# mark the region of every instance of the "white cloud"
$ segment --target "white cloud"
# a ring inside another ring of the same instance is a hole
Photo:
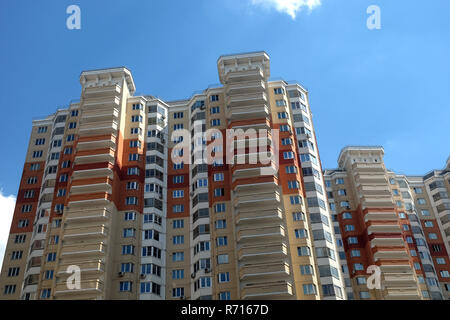
[[[263,6],[267,8],[275,8],[277,11],[288,14],[293,19],[295,19],[298,12],[300,12],[303,8],[307,8],[311,10],[316,7],[321,5],[321,0],[251,0],[252,5],[259,5]]]
[[[0,191],[0,267],[2,264],[5,251],[9,234],[10,228],[15,206],[16,199],[13,195],[7,196],[3,195],[2,189]]]

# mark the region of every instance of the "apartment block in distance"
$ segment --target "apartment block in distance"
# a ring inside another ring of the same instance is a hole
[[[270,58],[265,52],[221,56],[217,62],[220,83],[181,101],[163,101],[151,95],[135,96],[135,84],[131,72],[124,67],[81,72],[81,100],[42,120],[34,121],[0,280],[0,299],[221,299],[255,299],[344,300],[349,291],[345,284],[319,155],[307,90],[299,84],[270,80]],[[266,129],[266,135],[253,138],[217,139],[231,130],[248,132]],[[218,155],[212,163],[202,160],[201,153],[209,147]],[[267,163],[246,161],[254,155],[276,155]],[[174,154],[189,160],[181,162],[172,160]],[[224,159],[231,149],[231,161]],[[252,148],[257,140],[258,149]]]
[[[446,300],[450,299],[450,269],[449,252],[450,200],[448,196],[450,185],[450,157],[444,170],[436,170],[424,176],[409,176],[401,175],[386,169],[383,158],[384,152],[383,147],[346,147],[340,152],[337,169],[325,171],[326,189],[330,208],[332,212],[341,261],[345,279],[347,295],[355,299],[421,299]],[[367,272],[369,266],[377,266],[381,272],[381,287],[369,289],[368,281],[374,270]]]

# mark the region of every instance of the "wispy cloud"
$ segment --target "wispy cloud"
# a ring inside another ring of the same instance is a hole
[[[252,5],[257,5],[265,7],[269,9],[275,9],[280,12],[288,14],[291,18],[295,20],[297,13],[301,11],[302,9],[307,8],[311,10],[316,7],[321,5],[321,0],[251,0]]]
[[[10,229],[12,219],[16,200],[15,196],[5,196],[0,189],[0,267],[2,264],[5,251]]]

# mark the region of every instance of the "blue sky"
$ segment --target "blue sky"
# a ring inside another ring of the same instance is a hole
[[[219,82],[216,67],[217,58],[223,54],[264,50],[271,56],[271,77],[298,81],[308,88],[323,166],[334,169],[340,149],[346,145],[384,145],[386,167],[405,174],[423,174],[434,168],[442,168],[449,154],[450,101],[448,96],[450,85],[450,0],[423,1],[361,0],[307,0],[321,3],[310,10],[304,6],[294,17],[274,5],[266,4],[277,0],[211,0],[171,1],[115,0],[106,1],[46,0],[5,0],[0,2],[0,65],[2,70],[0,104],[3,112],[0,121],[0,145],[3,155],[0,159],[0,188],[2,196],[16,195],[30,132],[31,120],[51,113],[80,96],[79,74],[82,70],[125,65],[132,70],[139,94],[152,94],[168,100],[188,97],[195,91]],[[66,9],[71,3],[81,7],[81,30],[67,30],[66,25]],[[371,3],[381,7],[382,30],[371,30],[366,28],[367,8]]]

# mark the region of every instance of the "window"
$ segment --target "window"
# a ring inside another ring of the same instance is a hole
[[[278,112],[277,115],[278,115],[278,119],[288,119],[289,117],[287,112]]]
[[[217,237],[216,240],[216,244],[218,247],[223,246],[227,246],[227,236],[220,236],[222,237]]]
[[[449,278],[450,276],[450,275],[449,271],[445,270],[441,270],[440,273],[441,277],[445,278]]]
[[[4,289],[4,295],[7,295],[14,294],[16,290],[16,285],[6,285]]]
[[[124,238],[135,237],[136,231],[136,229],[130,228],[127,228],[123,229],[123,236]]]
[[[285,160],[294,159],[294,153],[291,151],[287,151],[289,152],[283,152],[283,157]]]
[[[131,292],[132,290],[132,282],[130,281],[121,281],[119,285],[119,291],[122,292]]]
[[[294,212],[292,213],[293,217],[293,220],[296,221],[305,221],[305,214],[302,212]]]
[[[283,94],[284,94],[284,89],[280,87],[278,88],[274,88],[274,94],[278,95]]]
[[[175,252],[173,253],[172,254],[172,260],[173,262],[177,262],[184,261],[184,252]]]
[[[302,246],[304,247],[298,247],[297,249],[298,253],[298,256],[310,256],[310,248],[306,246]]]
[[[137,205],[138,203],[138,198],[136,197],[126,197],[125,201],[125,205]]]
[[[13,251],[11,255],[11,260],[18,260],[22,259],[23,253],[23,251]]]
[[[173,237],[173,244],[176,245],[183,244],[184,242],[184,236],[182,235],[177,235]]]
[[[279,107],[286,106],[286,101],[283,99],[279,100],[276,100],[276,106]]]
[[[217,256],[217,263],[220,264],[228,264],[229,262],[229,258],[228,254],[221,254]]]
[[[43,289],[42,289],[40,298],[43,299],[49,299],[51,295],[51,289],[47,288]]]
[[[429,233],[428,235],[430,240],[437,240],[438,238],[437,234],[435,233]]]
[[[367,291],[360,291],[359,295],[361,299],[370,299],[370,293]]]
[[[226,227],[226,220],[224,219],[222,220],[217,220],[215,223],[216,230],[217,229],[225,229]]]
[[[211,120],[211,124],[212,128],[214,126],[220,126],[220,119],[213,119]]]
[[[135,167],[131,167],[133,168],[128,168],[127,170],[127,174],[130,175],[139,175],[139,168]]]
[[[356,237],[349,237],[347,240],[348,244],[357,244],[358,242],[358,238]]]
[[[179,279],[184,279],[184,270],[182,269],[174,269],[176,270],[172,270],[172,279],[176,280]]]
[[[72,110],[71,113],[71,117],[77,117],[79,113],[79,111],[77,110]]]
[[[290,203],[293,205],[298,205],[302,204],[302,200],[301,196],[295,195],[297,196],[290,196]]]
[[[353,266],[354,270],[359,271],[363,271],[364,269],[364,268],[363,264],[357,263],[356,262]]]
[[[131,128],[131,133],[132,135],[137,134],[139,135],[142,134],[142,129],[140,128]]]
[[[303,284],[303,291],[304,295],[315,295],[316,293],[316,288],[314,284]]]
[[[231,295],[229,291],[224,291],[226,292],[220,292],[218,296],[219,296],[219,300],[231,300]]]
[[[355,226],[353,225],[345,225],[344,229],[346,229],[344,230],[348,232],[351,231],[355,231]]]
[[[172,223],[172,227],[175,229],[184,228],[184,220],[180,219],[176,220],[173,220]]]
[[[299,239],[303,238],[307,238],[308,234],[307,230],[305,229],[297,229],[296,228],[295,233],[296,238],[300,238]]]
[[[440,265],[446,264],[445,259],[443,258],[436,258],[436,263],[438,264],[442,264]]]
[[[77,126],[77,122],[70,122],[68,128],[71,129],[75,129]]]
[[[34,158],[38,158],[42,157],[43,153],[44,152],[40,150],[38,151],[33,151],[32,157]]]
[[[172,210],[173,213],[180,213],[184,212],[184,205],[182,204],[175,204],[177,205],[173,205]]]
[[[48,128],[49,127],[38,127],[37,133],[46,133]]]
[[[23,205],[22,208],[22,213],[27,213],[31,212],[32,208],[32,205],[30,204],[26,204],[28,205]]]
[[[314,274],[314,270],[312,266],[310,265],[300,265],[300,271],[302,275],[312,275]]]
[[[225,195],[225,189],[223,188],[218,188],[214,189],[214,196],[216,197],[220,197]]]
[[[216,106],[217,107],[213,107],[210,109],[210,113],[212,114],[216,114],[220,113],[220,107]]]
[[[184,288],[180,287],[182,288],[173,288],[172,291],[172,297],[177,298],[184,297]]]
[[[427,227],[433,227],[433,222],[430,220],[426,221],[424,221],[424,226]]]
[[[350,256],[353,257],[360,257],[361,255],[360,250],[356,249],[352,249],[350,252]]]
[[[53,253],[49,253],[48,252],[46,261],[48,262],[52,262],[56,261],[56,252],[51,252]]]
[[[298,181],[288,181],[288,188],[291,189],[296,189],[300,188],[300,185]]]
[[[35,140],[35,145],[44,145],[45,143],[45,138],[40,138]]]
[[[15,277],[19,275],[20,269],[19,267],[12,267],[14,268],[9,268],[8,271],[8,277]]]
[[[123,245],[122,248],[122,255],[134,255],[135,250],[135,246],[131,245]]]
[[[338,178],[335,180],[335,184],[337,185],[341,185],[344,184],[344,179],[342,178]]]
[[[140,115],[132,115],[131,118],[131,122],[137,122],[141,123],[143,121],[143,117]]]
[[[291,132],[290,126],[286,124],[282,124],[284,125],[280,125],[280,132]]]
[[[29,220],[27,219],[23,220],[19,220],[18,225],[19,228],[24,228],[28,226],[29,224]]]
[[[183,129],[183,125],[182,123],[180,124],[174,124],[173,128],[173,132],[174,131],[178,130]]]
[[[213,179],[215,182],[220,181],[224,181],[224,173],[215,173],[214,175],[214,179]]]
[[[215,102],[219,101],[219,95],[212,95],[210,96],[210,100],[211,102]]]
[[[160,294],[161,296],[161,285],[151,282],[142,282],[141,285],[140,292],[143,294],[148,293],[152,293],[159,296]]]
[[[173,179],[173,183],[175,184],[184,183],[184,176],[180,175],[181,176],[174,176]]]
[[[230,276],[229,272],[222,272],[218,274],[218,282],[221,283],[230,282]]]
[[[68,135],[67,136],[66,141],[69,142],[75,141],[75,136],[74,134],[70,134]]]
[[[214,209],[215,207],[215,213],[218,213],[225,212],[226,206],[225,208],[225,203],[217,203],[219,204],[215,204]]]
[[[423,205],[427,204],[426,203],[426,200],[423,198],[418,198],[417,200],[418,204]]]

